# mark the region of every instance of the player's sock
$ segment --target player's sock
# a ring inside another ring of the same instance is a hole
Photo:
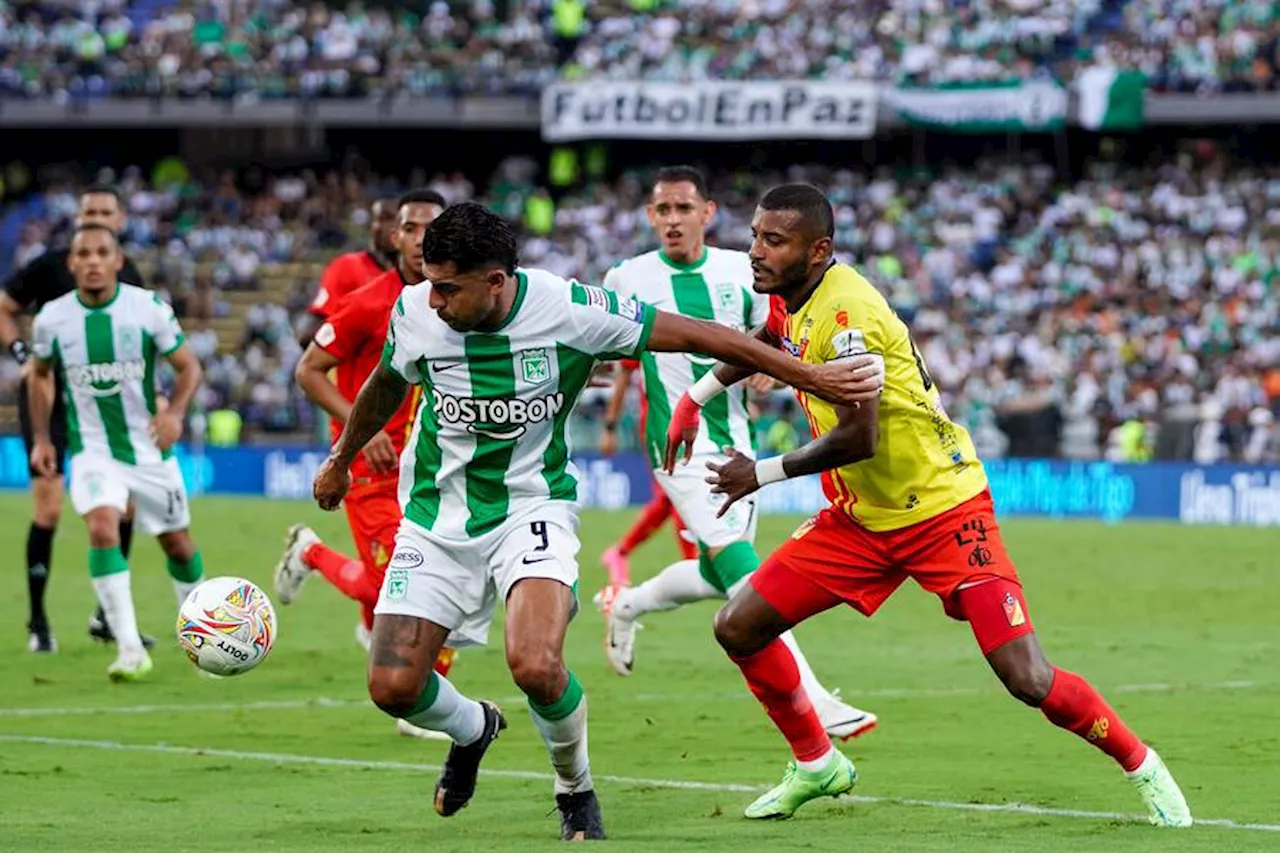
[[[303,563],[321,574],[347,597],[371,607],[376,605],[379,591],[369,580],[363,563],[340,553],[322,543],[315,543],[302,552]]]
[[[728,591],[730,595],[738,589],[760,565],[760,559],[753,545],[746,541],[738,541],[724,547],[708,562],[704,555],[704,572],[708,572],[707,577],[715,579],[721,588]]]
[[[167,570],[173,582],[179,608],[194,588],[203,580],[204,571],[202,555],[200,551],[196,550],[191,559],[185,562],[179,561],[171,557],[167,558]]]
[[[362,623],[366,630],[370,632],[372,631],[374,619],[374,604],[370,604],[364,601],[360,601]]]
[[[558,700],[544,707],[529,700],[531,715],[547,746],[556,773],[555,790],[556,795],[592,790],[593,786],[589,770],[587,724],[587,703],[583,688],[571,671],[567,686]]]
[[[637,586],[619,591],[612,605],[613,613],[623,618],[633,620],[646,613],[672,610],[684,604],[714,598],[722,598],[723,594],[703,577],[698,560],[685,560],[668,566],[657,575]]]
[[[133,520],[122,518],[119,524],[119,531],[120,549],[123,556],[127,562],[131,552],[131,548],[133,529]]]
[[[445,733],[459,745],[465,746],[476,742],[483,734],[485,718],[483,708],[479,702],[465,697],[445,678],[433,670],[416,706],[401,717],[408,722],[421,728]]]
[[[791,631],[786,631],[777,638],[786,645],[795,660],[802,687],[810,698],[816,701],[822,698],[830,697],[830,692],[820,683]]]
[[[1115,759],[1126,772],[1136,770],[1147,755],[1148,749],[1136,735],[1127,727],[1114,710],[1086,680],[1075,673],[1054,667],[1054,680],[1040,708],[1050,722],[1075,734]]]
[[[630,529],[616,545],[623,556],[627,555],[656,532],[666,520],[670,511],[670,503],[664,499],[654,499],[643,507],[640,514]]]
[[[31,523],[27,543],[27,576],[30,610],[30,622],[33,630],[47,628],[48,623],[44,605],[46,587],[51,569],[51,559],[54,530]]]
[[[136,616],[131,594],[131,583],[129,567],[118,547],[106,548],[91,548],[89,552],[89,568],[94,588],[105,615],[106,621],[116,639],[121,656],[143,652],[143,647],[136,621]]]
[[[731,658],[739,667],[751,690],[790,745],[797,762],[812,762],[824,760],[831,748],[831,742],[818,717],[809,696],[801,685],[800,675],[793,655],[781,640],[776,639],[751,656]]]

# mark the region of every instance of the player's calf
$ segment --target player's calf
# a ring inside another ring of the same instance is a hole
[[[167,570],[173,582],[179,608],[194,588],[200,584],[204,576],[202,553],[186,529],[159,535],[158,540],[167,558]]]

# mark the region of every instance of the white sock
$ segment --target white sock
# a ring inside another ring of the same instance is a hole
[[[796,763],[798,769],[811,772],[817,771],[822,769],[831,761],[836,751],[832,745],[820,758],[808,761],[797,760]]]
[[[792,653],[799,671],[801,685],[810,699],[815,705],[821,700],[831,698],[831,694],[821,685],[794,637],[791,631],[787,631],[778,637],[788,648]]]
[[[465,746],[476,742],[484,732],[484,710],[479,702],[463,696],[445,677],[433,672],[432,676],[438,685],[434,701],[427,707],[404,717],[410,723],[421,728],[445,733],[457,743]]]
[[[589,768],[587,724],[587,697],[583,694],[572,712],[558,720],[548,720],[540,716],[537,711],[530,707],[531,717],[546,743],[556,775],[554,790],[555,794],[573,793],[594,789]]]
[[[192,590],[194,590],[203,580],[203,578],[194,582],[187,582],[179,581],[175,579],[173,583],[178,606],[180,608]]]
[[[91,578],[99,602],[103,608],[108,625],[116,639],[118,650],[121,656],[136,655],[144,652],[136,621],[136,616],[131,594],[131,572],[125,571]]]
[[[723,594],[704,579],[700,573],[698,560],[684,560],[668,566],[656,576],[635,587],[620,590],[613,604],[613,612],[622,618],[633,620],[646,613],[671,610],[685,604],[715,598],[724,598]]]

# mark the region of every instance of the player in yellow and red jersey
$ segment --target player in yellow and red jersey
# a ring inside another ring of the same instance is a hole
[[[1049,664],[1036,637],[1018,574],[1002,543],[983,466],[965,429],[951,421],[906,327],[878,291],[852,268],[833,260],[833,209],[819,190],[801,183],[774,188],[763,197],[752,220],[754,288],[774,298],[770,321],[757,335],[808,363],[871,358],[883,361],[884,385],[879,400],[846,409],[798,392],[814,441],[784,456],[755,461],[726,449],[730,461],[710,467],[714,491],[727,496],[721,511],[770,482],[820,472],[829,505],[776,550],[716,616],[716,636],[791,747],[795,758],[782,783],[747,807],[747,818],[786,818],[807,801],[848,791],[858,779],[852,763],[834,748],[801,688],[796,662],[778,636],[813,615],[845,602],[868,617],[908,578],[940,597],[946,614],[969,623],[982,654],[1012,695],[1115,759],[1135,785],[1157,826],[1187,826],[1192,816],[1180,790],[1159,756],[1139,739],[1085,678]],[[696,432],[700,405],[751,372],[721,364],[691,388],[678,405],[668,436],[667,468]]]

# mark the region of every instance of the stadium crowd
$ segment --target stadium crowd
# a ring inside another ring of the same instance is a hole
[[[556,77],[674,80],[816,77],[932,84],[1054,74],[1069,81],[1079,62],[1140,68],[1156,90],[1195,91],[1273,90],[1277,82],[1280,15],[1271,0],[813,0],[505,0],[409,4],[399,8],[368,8],[361,2],[304,5],[281,0],[0,0],[0,96],[65,100],[72,97],[349,97],[442,94],[535,94]]]
[[[1158,167],[1116,169],[1100,161],[1079,181],[1061,186],[1048,166],[1001,159],[972,168],[900,174],[885,170],[867,174],[808,165],[781,172],[714,172],[713,194],[721,206],[710,239],[719,246],[745,248],[749,238],[749,216],[761,188],[783,180],[808,179],[827,189],[837,211],[837,246],[881,287],[899,313],[910,322],[950,413],[974,429],[982,453],[1143,459],[1180,434],[1162,453],[1201,458],[1276,458],[1274,419],[1280,404],[1280,168],[1244,167],[1211,149]],[[290,375],[300,351],[294,337],[322,260],[340,248],[363,244],[367,200],[395,190],[388,181],[356,172],[275,176],[256,170],[162,183],[132,168],[113,176],[129,205],[128,249],[184,317],[209,375],[203,408],[235,407],[250,431],[311,429],[314,413],[295,390]],[[460,175],[417,176],[453,201],[478,196],[513,218],[525,218],[524,264],[597,281],[610,264],[654,245],[644,215],[647,173],[629,173],[612,182],[590,183],[553,201],[535,182],[532,162],[513,158],[479,191]],[[57,240],[74,209],[70,183],[46,192],[47,218],[27,225],[18,251],[25,261]],[[805,428],[782,392],[759,402],[765,446],[794,441]],[[232,301],[249,304],[236,338],[220,346],[215,321],[232,316]],[[589,423],[600,410],[598,397],[586,404],[578,437],[593,437]],[[530,198],[552,206],[551,219],[538,222]]]

